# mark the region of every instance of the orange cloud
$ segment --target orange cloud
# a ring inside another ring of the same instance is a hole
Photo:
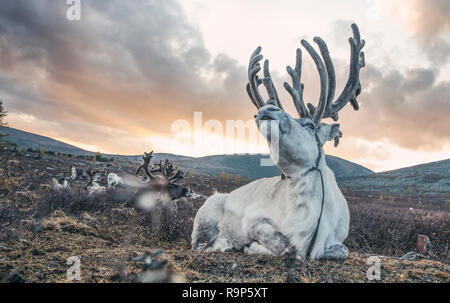
[[[44,0],[40,1],[3,0],[0,15],[0,92],[10,113],[10,126],[65,140],[83,146],[91,146],[110,153],[139,154],[145,149],[170,150],[165,146],[158,146],[174,135],[169,131],[173,121],[183,119],[193,124],[193,112],[202,112],[204,121],[211,119],[220,120],[225,126],[225,120],[249,120],[256,111],[245,93],[247,68],[225,54],[212,56],[204,44],[200,30],[190,23],[177,1],[84,1],[81,22],[68,22],[65,16],[65,1]],[[366,59],[368,65],[361,71],[362,93],[359,98],[361,107],[358,113],[347,107],[341,115],[341,125],[344,135],[339,149],[330,151],[351,160],[355,159],[380,161],[389,156],[389,150],[375,150],[360,142],[395,142],[401,149],[439,151],[450,143],[450,119],[450,82],[436,80],[440,67],[410,69],[406,71],[377,69],[368,52]],[[423,12],[411,17],[415,34],[427,37],[435,33],[437,37],[448,30],[448,4],[441,1],[414,1],[415,7],[424,5]],[[305,98],[312,103],[318,100],[319,86],[318,76],[311,59],[304,55],[304,69],[302,77],[305,84]],[[289,78],[285,72],[272,74],[283,104],[289,112],[295,113],[291,99],[281,85]],[[348,61],[335,60],[338,88],[342,88],[347,78]],[[419,26],[429,21],[428,16],[434,16],[435,27]],[[294,48],[291,58],[287,58],[285,64],[294,64]],[[444,51],[439,60],[447,59]],[[438,49],[429,48],[430,55]],[[359,141],[356,149],[350,145]]]

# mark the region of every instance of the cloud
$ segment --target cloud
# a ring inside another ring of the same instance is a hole
[[[200,30],[191,23],[176,0],[94,1],[82,0],[82,20],[70,22],[66,18],[66,1],[43,0],[39,1],[3,0],[0,12],[0,95],[4,100],[12,120],[10,125],[53,137],[100,147],[102,151],[125,153],[139,153],[150,144],[148,137],[169,137],[172,121],[183,119],[193,122],[193,111],[202,111],[204,120],[250,119],[256,110],[245,93],[247,68],[226,54],[212,55],[205,46]],[[370,54],[379,50],[368,42],[367,65],[361,72],[362,92],[360,97],[361,109],[356,113],[348,106],[340,116],[344,137],[340,145],[357,140],[389,140],[404,148],[438,150],[449,143],[450,82],[437,82],[438,68],[416,68],[405,71],[377,69]],[[448,18],[441,18],[449,15],[447,1],[417,1],[413,5],[425,6],[412,20],[413,32],[430,57],[437,62],[443,62],[448,58],[449,50],[444,36],[448,31]],[[307,52],[303,52],[304,63],[302,77],[305,87],[305,99],[312,103],[317,103],[319,91],[319,75]],[[330,51],[349,51],[346,39],[351,33],[348,20],[338,21],[329,42],[339,46]],[[273,71],[272,75],[283,105],[294,114],[292,98],[283,90],[282,82],[290,80],[286,72]],[[337,95],[344,86],[348,71],[348,61],[334,58],[338,83]],[[361,144],[360,157],[372,156],[379,160],[386,156],[386,150],[375,153]],[[295,48],[283,64],[294,65]],[[433,18],[434,27],[425,26],[427,18]],[[358,158],[356,154],[351,154],[351,158]]]
[[[359,112],[345,114],[343,126],[351,136],[373,140],[379,140],[388,139],[404,148],[428,150],[439,150],[444,146],[450,144],[450,122],[448,118],[450,114],[450,81],[435,82],[436,76],[435,72],[429,69],[412,69],[403,74],[396,70],[393,70],[383,73],[369,64],[366,70],[361,73],[361,80],[364,89],[359,98],[361,105]]]
[[[450,22],[449,18],[450,12],[450,2],[446,0],[414,0],[410,2],[411,8],[410,19],[412,22],[412,26],[417,34],[430,39],[435,37],[443,33],[450,31]]]
[[[213,59],[203,44],[200,31],[188,22],[182,10],[176,1],[82,1],[82,21],[69,22],[66,18],[67,7],[64,1],[39,1],[7,0],[2,3],[0,14],[0,91],[11,109],[62,125],[78,122],[127,131],[131,133],[169,133],[170,122],[181,118],[192,120],[192,111],[204,111],[206,116],[222,117],[239,116],[232,106],[237,99],[244,99],[245,69],[234,60],[222,54]],[[248,109],[252,106],[247,101],[243,106]],[[91,131],[101,133],[98,127]]]
[[[446,0],[424,0],[398,1],[389,1],[390,12],[394,18],[401,18],[400,13],[403,12],[407,24],[413,34],[414,38],[418,41],[420,46],[427,54],[429,59],[435,64],[441,64],[445,62],[450,54],[450,47],[448,37],[450,33],[450,2]]]

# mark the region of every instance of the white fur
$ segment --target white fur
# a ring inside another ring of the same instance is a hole
[[[92,186],[90,186],[88,187],[88,191],[89,195],[96,194],[106,191],[106,187],[102,186],[95,182],[93,182]]]
[[[124,182],[123,179],[115,173],[109,173],[107,177],[108,189],[114,188],[122,184],[123,186]]]
[[[88,191],[89,195],[96,194],[106,191],[106,187],[104,186],[99,185],[98,182],[100,182],[102,178],[103,174],[104,173],[96,173],[92,178],[92,185],[90,186],[88,186]]]
[[[53,190],[60,190],[64,189],[69,188],[69,178],[66,177],[59,181],[55,178],[52,178],[52,186]]]
[[[256,122],[261,132],[265,135],[266,127],[260,118],[267,117],[279,123],[278,137],[279,141],[279,160],[277,165],[288,178],[284,180],[278,177],[259,179],[227,194],[215,194],[209,198],[199,210],[195,219],[192,237],[192,246],[194,250],[212,250],[225,251],[231,248],[242,249],[247,253],[270,254],[282,254],[288,246],[293,246],[298,256],[305,257],[319,218],[322,196],[320,174],[316,171],[307,172],[316,162],[319,152],[314,131],[305,126],[311,121],[306,118],[296,120],[284,112],[271,105],[260,108]],[[348,251],[342,243],[347,237],[349,226],[349,213],[346,201],[336,183],[334,174],[326,165],[323,153],[318,167],[323,173],[325,199],[319,231],[311,253],[311,258],[330,258],[343,259],[347,257]],[[337,134],[338,124],[329,125],[321,123],[317,131],[321,145],[332,138]],[[284,237],[289,241],[288,245],[283,241]],[[275,142],[273,137],[267,142]],[[272,159],[277,158],[271,153]]]

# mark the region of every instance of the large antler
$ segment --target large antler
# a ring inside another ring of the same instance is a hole
[[[326,65],[329,82],[329,92],[326,106],[321,109],[319,103],[319,112],[323,111],[322,118],[331,118],[336,122],[338,119],[338,113],[349,101],[354,109],[355,110],[359,110],[359,105],[357,101],[357,97],[361,91],[361,85],[359,79],[359,73],[361,68],[365,66],[364,52],[361,51],[365,44],[365,41],[361,39],[359,30],[356,24],[352,24],[353,37],[349,38],[350,48],[351,46],[350,67],[349,76],[346,84],[342,92],[334,102],[332,100],[334,96],[336,82],[334,68],[326,45],[324,41],[317,37],[313,40],[318,44]],[[317,109],[311,104],[307,104],[310,112],[314,113]]]
[[[135,175],[138,175],[141,169],[142,171],[142,168],[149,179],[153,179],[154,177],[148,169],[150,162],[153,157],[153,151],[152,151],[149,153],[144,152],[144,156],[142,157],[143,161],[142,163],[137,169],[135,173]]]
[[[184,178],[184,174],[182,170],[180,170],[173,166],[172,162],[167,158],[166,158],[164,162],[160,161],[160,162],[155,164],[156,168],[152,169],[151,172],[158,172],[164,177],[171,183],[174,183]]]
[[[350,67],[349,77],[346,85],[339,97],[333,102],[336,85],[335,70],[326,44],[320,37],[315,37],[313,41],[319,46],[321,57],[316,51],[307,41],[302,40],[301,43],[311,56],[316,66],[320,76],[320,81],[321,87],[319,100],[317,108],[309,103],[306,108],[303,98],[304,85],[301,81],[302,53],[300,49],[297,49],[296,56],[296,65],[294,70],[288,65],[287,70],[292,80],[292,86],[284,82],[284,86],[293,99],[297,112],[301,118],[308,117],[313,119],[317,125],[323,118],[331,118],[336,121],[338,120],[338,112],[350,101],[354,109],[358,110],[359,106],[356,98],[361,93],[361,85],[359,79],[359,75],[360,69],[365,66],[363,49],[365,41],[361,39],[359,30],[356,24],[352,24],[353,36],[349,40],[351,48]],[[248,72],[249,82],[247,85],[247,91],[252,101],[258,109],[267,104],[276,105],[282,109],[278,96],[270,76],[267,59],[264,64],[264,79],[260,80],[257,74],[261,69],[259,62],[263,57],[260,53],[262,47],[258,47],[253,53],[250,59]],[[259,85],[264,83],[269,95],[269,100],[265,103],[258,90]],[[343,135],[340,132],[339,137]]]
[[[300,117],[309,117],[309,113],[304,103],[303,96],[304,85],[301,81],[302,56],[301,48],[297,48],[296,53],[296,65],[294,70],[288,65],[286,69],[292,79],[292,88],[286,81],[284,84],[285,89],[289,92],[294,102],[297,111]]]
[[[248,76],[249,82],[246,87],[247,92],[250,98],[253,103],[258,109],[262,107],[267,104],[271,104],[277,106],[282,109],[282,106],[278,96],[278,94],[272,81],[269,70],[269,61],[265,59],[264,66],[264,77],[261,81],[257,74],[261,69],[259,62],[264,58],[260,53],[261,51],[261,47],[258,47],[252,54],[250,60],[248,71]],[[269,99],[266,103],[261,96],[258,87],[263,83],[269,95]]]

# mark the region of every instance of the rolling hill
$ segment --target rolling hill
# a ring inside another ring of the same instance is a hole
[[[363,176],[357,178],[345,177],[338,180],[339,186],[348,188],[350,192],[361,191],[369,191],[382,193],[401,194],[441,195],[446,196],[450,195],[450,159],[438,161],[413,166],[390,171]]]
[[[39,135],[13,128],[0,126],[0,134],[8,134],[7,140],[12,143],[14,143],[21,147],[26,149],[31,148],[35,150],[39,150],[42,148],[53,151],[58,152],[69,153],[75,155],[89,155],[93,153],[74,146],[51,138]]]
[[[276,166],[260,166],[261,157],[268,159],[268,155],[252,154],[216,155],[197,158],[177,155],[163,153],[159,153],[154,155],[154,161],[158,161],[167,157],[177,165],[186,170],[194,171],[201,174],[214,175],[219,175],[223,172],[232,175],[240,175],[244,178],[258,179],[264,177],[276,176],[281,174],[279,170]],[[20,147],[38,149],[43,148],[50,151],[68,153],[75,155],[92,155],[93,153],[65,143],[57,140],[12,128],[4,127],[0,127],[0,133],[9,134],[8,139],[10,142],[15,143]],[[372,171],[360,165],[332,156],[326,156],[327,165],[334,171],[337,178],[346,177],[365,176],[374,173]],[[141,156],[104,155],[109,157],[113,156],[124,160],[133,161],[139,161]]]

